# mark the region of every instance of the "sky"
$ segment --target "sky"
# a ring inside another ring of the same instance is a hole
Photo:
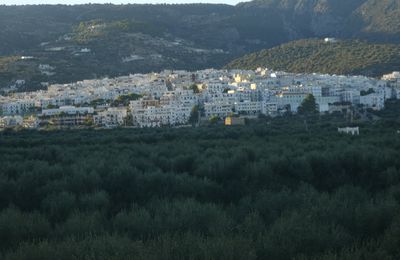
[[[36,4],[74,4],[97,3],[102,3],[125,4],[135,4],[153,3],[151,4],[164,3],[172,4],[179,3],[221,3],[234,5],[245,0],[63,0],[6,0],[0,0],[0,4],[13,5]]]

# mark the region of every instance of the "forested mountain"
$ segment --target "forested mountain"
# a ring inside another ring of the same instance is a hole
[[[371,76],[377,76],[394,71],[400,70],[400,44],[374,44],[361,41],[348,40],[331,43],[327,43],[323,40],[315,39],[308,39],[291,42],[280,46],[246,55],[233,61],[226,66],[226,68],[254,69],[258,67],[267,67],[273,69],[291,72],[306,73],[318,72],[332,74],[359,74]]]
[[[254,51],[272,47],[292,40],[316,37],[362,38],[371,41],[400,43],[399,0],[256,0],[234,6],[203,4],[172,5],[87,5],[67,6],[63,5],[47,6],[0,6],[0,86],[3,87],[19,79],[25,79],[29,88],[37,88],[40,82],[65,82],[88,78],[117,75],[130,73],[156,71],[164,68],[177,69],[196,69],[210,67],[220,67],[233,59]],[[47,64],[52,67],[51,71],[44,71],[37,68],[41,64]],[[32,56],[34,59],[20,60],[20,56]]]
[[[135,129],[56,131],[49,132],[7,131],[0,133],[0,258],[5,260],[22,259],[105,259],[283,259],[399,259],[400,227],[400,139],[397,133],[399,126],[399,104],[393,103],[393,107],[378,115],[384,119],[373,124],[359,122],[361,136],[339,135],[336,127],[348,125],[342,116],[307,117],[308,128],[304,128],[304,117],[264,119],[244,127],[232,127],[216,126],[201,128],[171,129]]]

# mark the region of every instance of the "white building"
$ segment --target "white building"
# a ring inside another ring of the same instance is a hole
[[[343,92],[342,93],[342,101],[344,102],[348,102],[354,104],[360,104],[360,91],[358,90],[348,90]]]
[[[400,78],[400,72],[398,71],[394,71],[396,72],[391,72],[393,73],[383,75],[382,79],[385,80],[399,80]]]
[[[330,106],[341,101],[341,100],[340,96],[319,96],[321,97],[316,97],[316,102],[318,106],[318,109],[320,113],[329,112],[330,110]]]
[[[33,111],[35,107],[35,101],[30,99],[20,99],[22,100],[11,101],[13,102],[4,103],[2,106],[2,113],[5,115],[11,115],[22,114]]]
[[[301,104],[308,94],[304,93],[281,93],[281,94],[271,97],[270,101],[277,104],[278,105],[278,109],[283,109],[287,107],[289,107],[291,112],[296,113],[297,113],[298,108]]]
[[[327,37],[329,38],[324,38],[324,42],[327,43],[336,43],[339,41],[335,38],[331,38]]]
[[[271,102],[267,101],[262,101],[261,104],[261,113],[267,115],[273,116],[277,114],[278,110],[278,104],[276,103]]]
[[[222,93],[225,89],[229,89],[229,85],[225,82],[222,82],[218,80],[219,81],[211,81],[206,83],[206,91],[209,93]]]
[[[92,114],[94,113],[94,109],[91,107],[83,107],[65,106],[61,106],[63,107],[52,109],[43,109],[41,115],[42,116],[53,116],[63,114],[69,115],[84,114]]]
[[[203,104],[206,117],[217,116],[223,118],[234,113],[275,115],[279,112],[290,111],[296,113],[304,99],[309,93],[314,96],[320,112],[330,111],[334,104],[350,107],[355,104],[361,104],[374,109],[382,109],[387,98],[400,98],[400,71],[384,76],[384,80],[379,80],[362,76],[353,76],[331,75],[314,73],[310,74],[290,73],[260,69],[256,71],[238,70],[221,70],[209,69],[194,72],[182,71],[164,71],[159,73],[137,74],[121,77],[85,80],[69,84],[56,84],[48,86],[48,90],[20,93],[16,92],[6,96],[0,96],[0,109],[4,115],[14,115],[35,112],[36,108],[43,108],[42,115],[48,117],[42,120],[55,121],[63,115],[71,115],[71,121],[63,120],[60,124],[79,124],[84,121],[89,125],[94,108],[82,107],[91,104],[107,104],[123,95],[136,94],[147,97],[130,103],[134,124],[140,127],[185,124],[188,120],[193,106]],[[111,109],[95,115],[96,124],[112,126],[121,124],[125,112]],[[185,89],[193,83],[203,87],[199,94]],[[51,71],[52,67],[42,64],[40,69]],[[48,109],[49,105],[61,108],[53,109]]]
[[[338,132],[341,133],[349,134],[354,135],[358,135],[360,134],[359,127],[346,127],[344,128],[338,128]]]
[[[361,96],[360,99],[360,103],[368,108],[371,108],[375,110],[380,110],[384,108],[385,103],[385,99],[383,94],[373,93],[370,94],[365,96]]]
[[[229,102],[206,102],[204,103],[205,115],[208,119],[209,118],[213,116],[218,116],[216,117],[224,118],[231,115],[233,112],[233,108],[234,106]]]
[[[100,112],[96,115],[93,116],[93,120],[96,125],[108,127],[115,127],[123,125],[125,123],[125,119],[127,116],[127,109],[125,108],[108,108],[107,110]]]
[[[235,112],[239,114],[256,115],[260,114],[262,110],[261,106],[261,102],[257,101],[255,102],[249,101],[245,101],[243,102],[235,102],[234,106]]]
[[[184,124],[188,123],[193,106],[185,106],[181,103],[177,102],[172,102],[166,105],[162,105],[159,100],[151,99],[140,99],[142,100],[130,101],[130,108],[132,116],[132,121],[134,126],[139,127],[149,127],[172,126],[177,125]]]

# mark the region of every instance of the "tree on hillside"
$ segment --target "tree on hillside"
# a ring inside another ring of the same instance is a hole
[[[209,119],[209,123],[212,124],[216,124],[217,123],[219,119],[218,116],[213,115],[213,117],[212,115]]]
[[[193,90],[194,93],[199,93],[200,92],[198,86],[195,84],[191,84],[189,87],[189,89]]]
[[[298,109],[298,113],[302,115],[309,114],[313,114],[317,113],[317,106],[315,98],[312,94],[308,94],[301,104]]]
[[[193,125],[194,125],[198,122],[199,118],[199,106],[197,105],[193,107],[190,115],[189,122]]]

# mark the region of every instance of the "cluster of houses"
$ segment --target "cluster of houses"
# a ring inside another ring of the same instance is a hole
[[[50,85],[47,90],[19,93],[10,93],[5,96],[0,96],[0,128],[20,126],[30,128],[37,128],[52,125],[58,127],[75,127],[79,126],[102,127],[128,126],[133,127],[153,127],[185,125],[196,116],[196,120],[207,120],[211,118],[223,119],[234,116],[257,116],[261,114],[275,116],[285,113],[295,113],[307,95],[312,94],[315,98],[319,112],[324,113],[342,111],[343,107],[358,106],[379,110],[384,108],[385,100],[391,98],[400,98],[400,72],[385,75],[381,80],[362,76],[352,76],[317,74],[300,74],[281,72],[260,68],[256,70],[220,70],[210,69],[193,72],[165,70],[159,73],[137,74],[122,77],[80,81],[75,83]],[[193,110],[199,111],[196,115]],[[126,102],[116,102],[122,100]]]

